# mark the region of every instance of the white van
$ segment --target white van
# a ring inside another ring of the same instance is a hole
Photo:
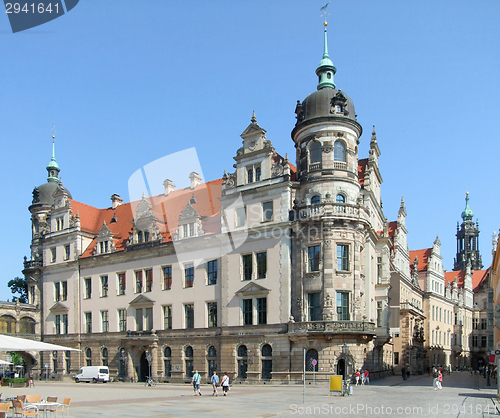
[[[106,366],[86,366],[82,367],[74,377],[75,383],[84,382],[91,382],[96,383],[100,381],[105,382],[110,382],[109,373],[109,368]]]

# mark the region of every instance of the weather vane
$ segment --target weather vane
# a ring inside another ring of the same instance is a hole
[[[327,1],[329,2],[325,4],[320,10],[324,12],[325,26],[327,25],[327,15],[328,15],[326,11],[326,10],[328,6],[331,2],[332,1]]]

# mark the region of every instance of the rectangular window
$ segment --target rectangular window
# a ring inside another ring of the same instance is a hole
[[[377,257],[377,283],[379,283],[380,284],[382,280],[382,257]]]
[[[185,224],[183,226],[183,235],[184,239],[186,237],[188,237],[188,226],[189,225]]]
[[[146,279],[146,292],[151,292],[153,287],[153,270],[151,269],[149,269],[145,271]]]
[[[262,279],[266,278],[267,268],[267,252],[256,253],[257,265],[257,277],[258,279]]]
[[[66,302],[68,293],[67,288],[67,281],[63,281],[62,283],[61,281],[61,300]]]
[[[70,256],[70,247],[71,249],[70,245],[65,245],[65,260],[69,260]]]
[[[382,325],[382,303],[381,301],[377,301],[377,327],[381,327]]]
[[[61,316],[59,315],[55,315],[55,334],[61,334]]]
[[[473,318],[473,329],[479,329],[479,318]],[[456,317],[456,314],[455,315]]]
[[[262,205],[263,216],[262,221],[265,222],[269,222],[273,220],[273,202],[271,201],[269,202],[263,202]]]
[[[119,332],[124,332],[127,330],[126,323],[126,310],[124,309],[120,309],[118,310],[119,328]]]
[[[136,324],[136,331],[143,331],[143,312],[142,308],[138,308],[135,310]]]
[[[163,268],[163,272],[164,278],[163,282],[164,290],[170,290],[172,285],[172,266],[167,266]]]
[[[488,303],[490,304],[494,303],[494,294],[493,292],[489,292],[488,295]]]
[[[347,245],[337,245],[337,270],[344,271],[349,271],[349,246]]]
[[[52,263],[56,261],[56,248],[54,247],[52,248],[50,248],[51,261]]]
[[[60,282],[55,282],[54,285],[54,299],[56,302],[60,301]]]
[[[483,335],[482,337],[481,335],[481,347],[483,347],[483,348],[487,346],[487,336]]]
[[[107,275],[105,276],[101,276],[101,297],[107,297],[108,295],[108,277]]]
[[[349,293],[345,292],[337,292],[337,319],[340,320],[348,320],[350,319],[349,312]]]
[[[253,300],[251,299],[243,299],[243,304],[242,308],[243,312],[243,325],[252,325],[253,323]]]
[[[493,335],[489,334],[491,335],[488,335],[488,347],[493,347],[494,343],[493,339]]]
[[[186,304],[185,306],[184,304],[185,316],[185,328],[187,329],[194,328],[194,305],[192,304]]]
[[[246,221],[246,208],[244,207],[240,207],[242,208],[237,208],[235,211],[235,226],[237,227],[241,227],[245,225]]]
[[[125,295],[126,291],[126,275],[123,271],[123,273],[119,273],[117,274],[118,286],[118,295]]]
[[[92,313],[90,312],[85,312],[85,327],[86,333],[92,333]]]
[[[194,236],[195,234],[195,225],[194,223],[190,223],[189,226],[189,236]]]
[[[261,169],[260,167],[256,167],[255,170],[255,181],[260,181],[261,179]]]
[[[194,283],[194,268],[193,264],[187,264],[185,267],[185,286],[186,288],[190,288],[193,287]]]
[[[108,312],[107,310],[105,311],[101,311],[102,330],[103,334],[105,332],[109,332],[109,323],[108,316]]]
[[[399,352],[394,352],[394,365],[398,365],[399,363]]]
[[[147,308],[146,307],[145,312],[146,318],[145,316],[146,324],[146,330],[150,331],[151,330],[153,329],[153,309],[151,308]]]
[[[267,298],[257,298],[257,321],[258,325],[267,324]]]
[[[487,319],[485,318],[481,318],[481,329],[485,330],[486,328],[487,330]]]
[[[320,293],[308,293],[308,320],[311,321],[317,321],[322,319],[321,315],[320,298]]]
[[[92,287],[91,278],[86,278],[84,279],[85,289],[85,299],[90,299],[91,297],[92,291]]]
[[[243,269],[243,280],[251,280],[252,278],[253,263],[252,260],[252,254],[244,254],[246,255],[242,255]]]
[[[320,247],[321,246],[317,245],[316,246],[312,246],[308,247],[308,266],[309,272],[319,271],[320,251]]]
[[[143,285],[143,274],[142,270],[137,270],[139,271],[135,271],[136,286],[135,293],[142,293]]]
[[[494,317],[493,313],[488,313],[488,326],[493,326]]]
[[[210,302],[208,303],[207,303],[208,323],[208,327],[217,327],[217,303],[215,302]]]
[[[253,167],[251,167],[247,169],[247,173],[248,183],[252,183],[253,181]]]
[[[478,347],[478,337],[477,335],[473,335],[472,338],[472,347]]]
[[[208,285],[215,285],[217,282],[217,260],[212,260],[207,263],[207,265]]]
[[[172,329],[172,309],[171,305],[167,306],[163,306],[164,325],[164,329]]]
[[[61,315],[61,333],[64,334],[68,334],[68,314],[65,314]]]

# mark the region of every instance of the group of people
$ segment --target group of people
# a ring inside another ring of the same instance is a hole
[[[355,381],[356,381],[355,385],[358,386],[358,384],[362,385],[369,384],[369,371],[367,370],[356,370],[355,377]]]
[[[218,396],[218,387],[221,386],[223,391],[223,396],[227,396],[230,389],[229,382],[229,377],[226,371],[220,381],[219,377],[214,370],[210,380],[213,390],[212,396]],[[200,387],[201,381],[201,376],[196,369],[196,371],[192,378],[192,382],[194,391],[194,396],[202,395]]]
[[[433,384],[434,390],[441,390],[442,388],[442,383],[443,379],[442,368],[438,369],[435,367],[434,366],[432,374],[433,380]]]

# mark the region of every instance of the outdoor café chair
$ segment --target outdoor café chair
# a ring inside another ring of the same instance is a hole
[[[26,395],[19,395],[19,393],[17,396],[17,400],[19,400],[23,402],[25,402],[26,398]]]
[[[20,400],[12,400],[13,412],[13,416],[16,417],[32,417],[34,416],[39,417],[40,415],[38,409],[35,405],[24,405],[22,401]]]
[[[27,403],[36,403],[40,402],[41,398],[41,395],[24,395],[26,396],[25,401]]]
[[[64,415],[65,413],[68,418],[69,416],[69,409],[71,402],[71,398],[64,398],[63,403],[58,405],[55,411],[56,415],[60,413]]]
[[[10,403],[6,403],[2,402],[1,404],[0,402],[0,418],[4,418],[6,417],[8,412],[10,408]]]
[[[58,405],[51,405],[47,407],[47,411],[51,413],[52,414],[56,415]],[[46,402],[49,403],[57,403],[57,401],[58,397],[49,397],[49,395],[46,399]]]

